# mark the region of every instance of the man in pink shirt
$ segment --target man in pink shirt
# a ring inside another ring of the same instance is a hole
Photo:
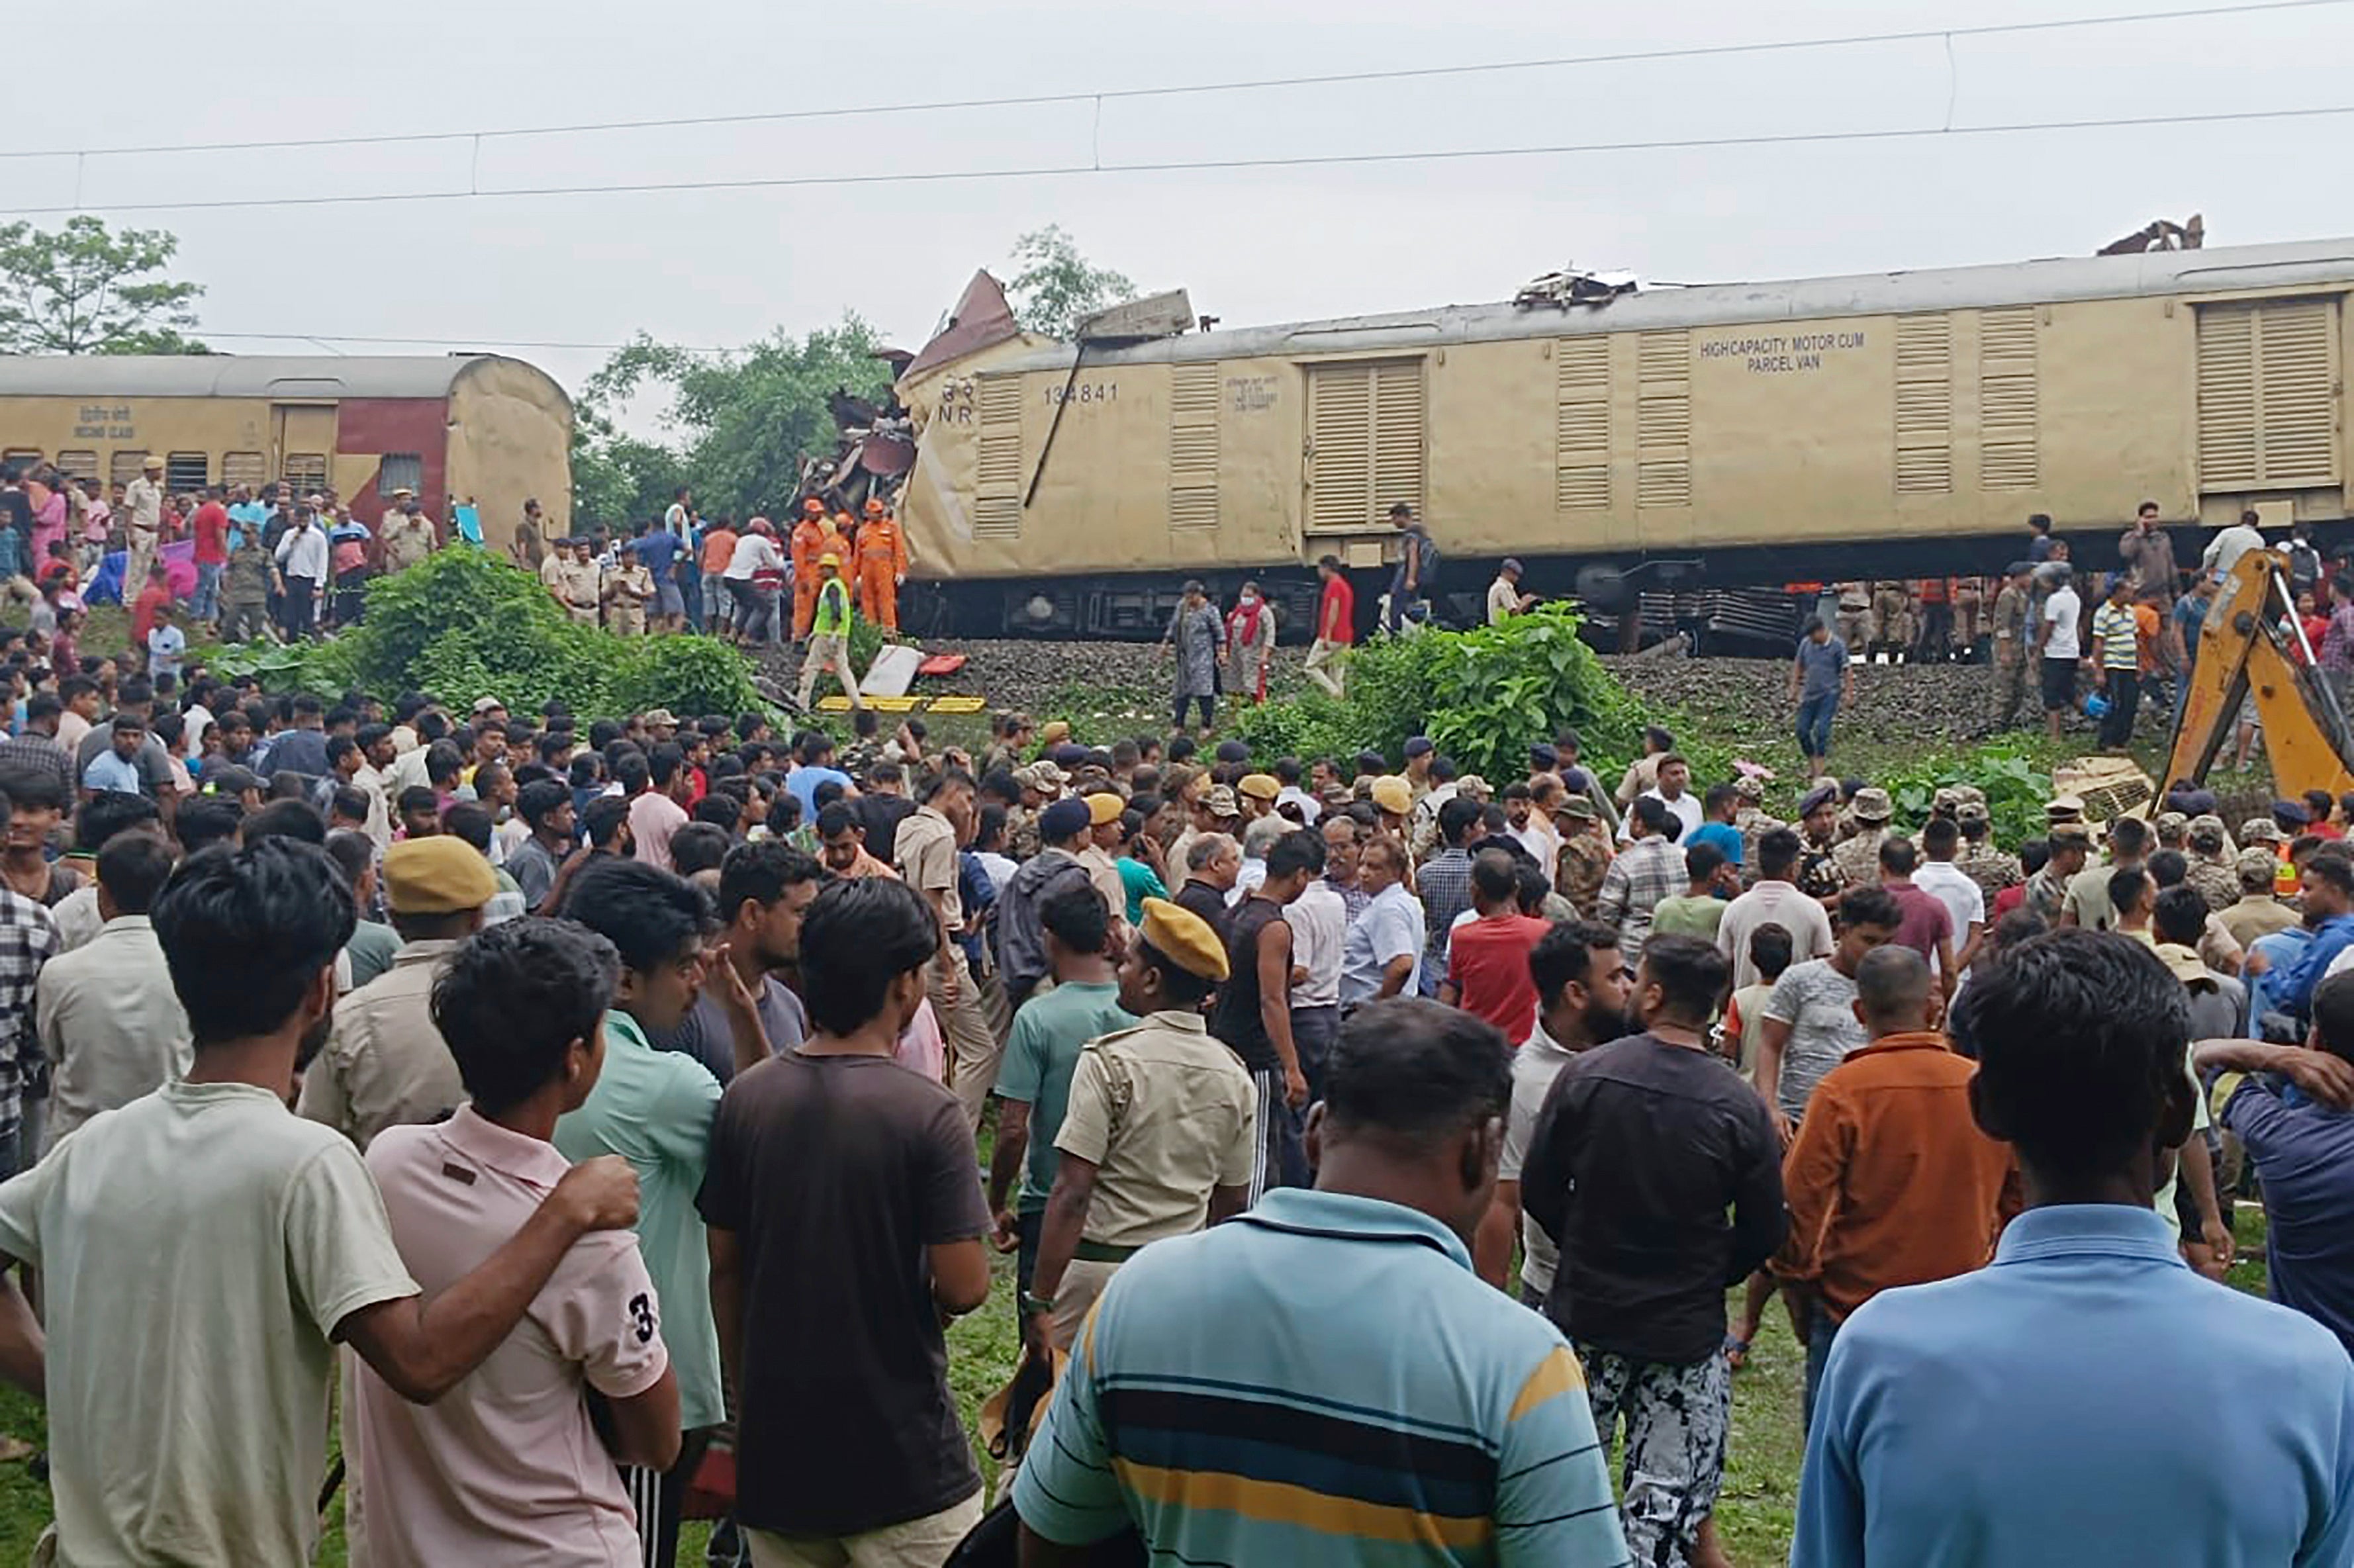
[[[650,759],[641,768],[635,758],[624,758],[616,773],[631,800],[629,817],[636,859],[666,871],[674,869],[669,842],[679,828],[685,826],[689,816],[677,798],[689,786],[682,750],[673,744],[655,745]]]
[[[660,1331],[660,1305],[631,1231],[592,1232],[575,1243],[510,1334],[467,1379],[434,1404],[411,1404],[365,1367],[356,1377],[355,1465],[367,1484],[366,1552],[374,1568],[525,1561],[634,1568],[642,1554],[633,1510],[618,1465],[668,1468],[681,1449],[679,1391]],[[456,949],[436,986],[431,1013],[458,1065],[472,1101],[440,1124],[387,1128],[366,1151],[402,1261],[429,1298],[505,1245],[570,1166],[550,1141],[558,1116],[587,1099],[603,1063],[603,1016],[620,972],[615,951],[603,938],[568,922],[526,917],[489,928]],[[587,1395],[594,1391],[610,1414],[607,1437],[592,1424]]]

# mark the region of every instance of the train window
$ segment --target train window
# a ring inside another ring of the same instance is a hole
[[[100,473],[97,451],[82,450],[58,451],[56,461],[60,471],[77,480],[96,479]]]
[[[286,455],[281,477],[284,484],[298,493],[304,493],[323,490],[327,482],[328,465],[325,454],[293,453]]]
[[[148,454],[143,450],[118,450],[111,453],[109,473],[111,482],[126,485],[141,476],[144,460]]]
[[[40,449],[8,448],[0,451],[0,461],[9,465],[28,471],[41,461],[44,454]]]
[[[210,461],[208,453],[175,451],[169,454],[166,461],[166,487],[175,493],[200,491],[209,483]]]
[[[379,496],[389,497],[403,488],[420,493],[423,489],[422,461],[420,453],[386,453],[381,457],[377,489]]]
[[[257,451],[231,451],[224,454],[221,470],[221,482],[225,487],[249,486],[257,489],[268,481],[265,455]]]

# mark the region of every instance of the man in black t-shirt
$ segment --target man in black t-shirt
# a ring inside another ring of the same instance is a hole
[[[1706,1051],[1706,1028],[1729,980],[1729,963],[1712,942],[1661,935],[1644,946],[1634,1005],[1646,1032],[1585,1052],[1560,1071],[1541,1109],[1522,1171],[1523,1210],[1561,1248],[1546,1312],[1567,1332],[1585,1371],[1596,1426],[1606,1445],[1624,1418],[1628,1455],[1623,1525],[1636,1562],[1690,1561],[1722,1481],[1731,1405],[1730,1368],[1723,1354],[1724,1294],[1772,1255],[1787,1232],[1777,1137],[1758,1094]]]
[[[925,1000],[925,970],[939,952],[934,911],[904,882],[881,876],[833,882],[809,906],[799,940],[812,1036],[799,1049],[737,1074],[719,1105],[697,1206],[708,1228],[712,1293],[723,1358],[738,1391],[737,1517],[759,1560],[851,1562],[885,1554],[894,1562],[939,1563],[981,1514],[981,1480],[948,1386],[943,1319],[979,1308],[991,1287],[985,1237],[991,1231],[963,1111],[950,1091],[894,1060],[899,1038]]]
[[[1252,1077],[1260,1114],[1248,1202],[1254,1205],[1270,1187],[1310,1184],[1299,1120],[1308,1105],[1308,1086],[1291,1033],[1288,988],[1296,944],[1282,912],[1321,872],[1324,857],[1321,838],[1301,829],[1278,841],[1267,852],[1266,878],[1233,910],[1226,933],[1229,977],[1217,994],[1210,1032],[1235,1053]]]

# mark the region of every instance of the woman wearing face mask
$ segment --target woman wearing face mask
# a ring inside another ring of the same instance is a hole
[[[1225,690],[1238,701],[1265,702],[1267,673],[1276,640],[1276,615],[1272,605],[1262,599],[1256,582],[1246,582],[1242,587],[1236,607],[1227,617],[1228,666]]]

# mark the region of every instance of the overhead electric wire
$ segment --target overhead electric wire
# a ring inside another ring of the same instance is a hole
[[[1210,82],[688,116],[616,120],[537,126],[73,148],[0,150],[0,160],[93,158],[427,143],[1032,107],[1375,82],[1911,43],[2296,11],[2354,4],[2354,0],[2253,0],[2249,3],[1776,40],[1671,47],[1538,58],[1360,70]]]
[[[1091,175],[1248,171],[1634,153],[1842,143],[2044,133],[2114,129],[2169,129],[2228,123],[2297,120],[2354,114],[2354,103],[2296,108],[1963,125],[1937,125],[1842,131],[1668,138],[1501,147],[1034,165],[995,169],[900,171],[861,175],[820,175],[390,192],[350,193],[316,196],[86,203],[0,207],[0,215],[43,216],[98,209],[117,213],[313,207],[514,198],[925,184]]]
[[[638,342],[614,343],[515,339],[464,334],[417,336],[286,333],[240,333],[207,328],[196,329],[196,335],[206,339],[328,344],[355,344],[382,346],[457,344],[502,348],[616,352],[639,345]],[[662,344],[665,351],[701,355],[724,355],[740,351],[726,347]]]

